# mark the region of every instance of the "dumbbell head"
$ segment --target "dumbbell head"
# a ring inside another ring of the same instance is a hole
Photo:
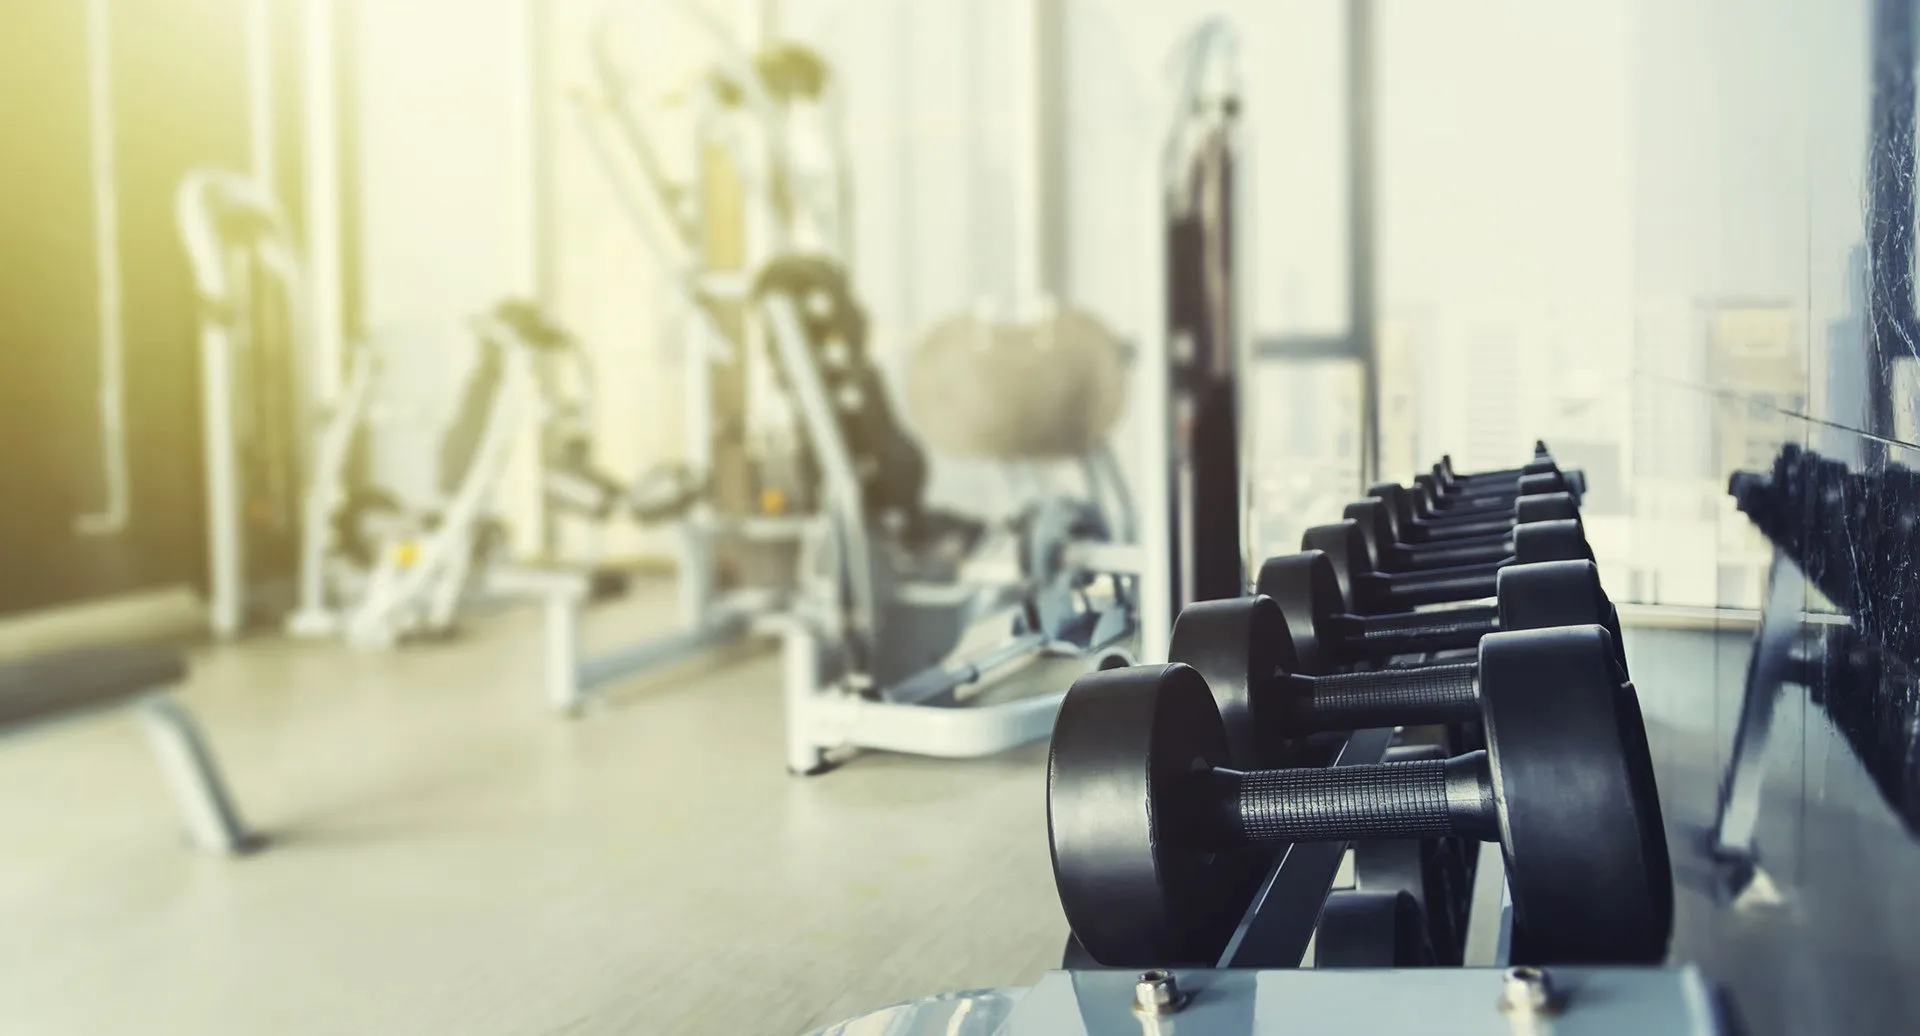
[[[1269,557],[1262,564],[1256,580],[1255,594],[1271,599],[1285,618],[1290,637],[1291,653],[1297,664],[1309,672],[1325,672],[1332,668],[1344,645],[1335,643],[1337,619],[1345,610],[1336,573],[1326,554],[1317,550]]]
[[[1303,533],[1300,548],[1301,552],[1318,551],[1326,554],[1334,572],[1345,610],[1358,612],[1354,602],[1353,577],[1366,575],[1376,570],[1366,535],[1358,521],[1348,518],[1336,523],[1311,527]]]
[[[1049,763],[1049,822],[1056,879],[1067,918],[1089,953],[1105,964],[1142,966],[1212,959],[1247,902],[1242,847],[1362,838],[1471,835],[1501,842],[1518,925],[1536,962],[1643,963],[1662,958],[1671,926],[1670,876],[1660,838],[1647,783],[1630,772],[1631,689],[1620,682],[1604,629],[1576,627],[1496,634],[1480,646],[1480,696],[1490,750],[1442,762],[1244,772],[1225,769],[1227,738],[1204,678],[1184,665],[1138,667],[1082,676],[1068,693],[1055,727]]]
[[[1495,789],[1516,920],[1538,961],[1656,961],[1663,959],[1672,924],[1672,879],[1656,783],[1635,689],[1615,670],[1611,696],[1588,695],[1599,655],[1613,660],[1617,649],[1594,627],[1584,627],[1585,648],[1574,650],[1569,631],[1541,630],[1496,634],[1493,653],[1482,642],[1480,685],[1489,758],[1497,774]],[[1527,696],[1528,684],[1564,692]],[[1588,892],[1610,890],[1592,899]]]
[[[1274,680],[1300,670],[1285,616],[1272,599],[1258,594],[1248,597],[1193,602],[1180,609],[1169,638],[1168,659],[1191,667],[1206,680],[1227,739],[1226,764],[1246,768],[1267,764],[1274,758],[1274,746],[1285,737],[1275,721],[1281,712],[1272,696]]]
[[[1402,542],[1397,531],[1398,525],[1392,516],[1389,505],[1380,499],[1370,498],[1347,504],[1342,513],[1343,520],[1353,522],[1361,538],[1369,568],[1379,570],[1389,558],[1391,549]]]
[[[1068,692],[1054,726],[1048,766],[1048,824],[1056,886],[1072,930],[1094,958],[1104,964],[1211,962],[1230,935],[1263,870],[1261,854],[1201,851],[1181,830],[1180,791],[1196,764],[1216,765],[1227,756],[1226,735],[1199,673],[1184,665],[1126,667],[1081,677]]]

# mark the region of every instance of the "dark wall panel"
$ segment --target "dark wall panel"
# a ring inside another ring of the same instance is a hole
[[[173,191],[184,171],[212,161],[244,168],[247,154],[244,37],[241,0],[141,0],[111,4],[110,48],[125,360],[131,522],[119,535],[83,536],[74,529],[77,515],[100,508],[106,500],[99,415],[99,342],[96,295],[101,256],[96,255],[88,125],[87,4],[64,0],[9,5],[8,31],[0,36],[0,87],[10,156],[0,174],[0,318],[6,365],[0,391],[0,612],[13,612],[198,580],[204,561],[194,296],[173,223]]]

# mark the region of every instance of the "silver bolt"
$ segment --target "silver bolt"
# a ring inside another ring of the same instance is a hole
[[[1158,969],[1141,972],[1135,987],[1135,1011],[1145,1014],[1158,1015],[1173,1013],[1185,1006],[1188,996],[1179,989],[1176,977],[1170,972]]]
[[[1535,1017],[1556,1014],[1564,1003],[1564,995],[1555,988],[1550,974],[1546,969],[1528,966],[1509,968],[1504,977],[1502,994],[1499,1005],[1502,1012],[1518,1017]]]

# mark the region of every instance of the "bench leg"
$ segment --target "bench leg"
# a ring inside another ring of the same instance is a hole
[[[176,801],[185,818],[190,836],[197,848],[210,852],[240,854],[258,847],[263,841],[247,829],[232,801],[218,767],[190,711],[169,694],[156,694],[142,701],[140,711],[154,751]]]

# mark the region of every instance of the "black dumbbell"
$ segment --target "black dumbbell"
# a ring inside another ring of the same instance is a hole
[[[1519,497],[1502,521],[1488,524],[1486,532],[1477,536],[1409,543],[1399,536],[1390,511],[1380,499],[1361,500],[1348,505],[1342,516],[1359,524],[1366,541],[1368,569],[1386,572],[1411,572],[1499,561],[1513,553],[1513,533],[1516,526],[1543,521],[1579,521],[1579,506],[1568,493]]]
[[[1468,597],[1496,598],[1496,604],[1470,604],[1453,608],[1368,615],[1343,612],[1343,600],[1332,562],[1322,550],[1270,557],[1261,565],[1255,593],[1271,598],[1285,617],[1294,658],[1305,673],[1326,673],[1346,664],[1384,661],[1394,656],[1472,648],[1486,635],[1500,629],[1504,602],[1516,614],[1564,614],[1566,608],[1586,606],[1569,598],[1545,595],[1535,588],[1573,586],[1575,580],[1548,581],[1538,573],[1562,570],[1581,573],[1581,586],[1599,586],[1597,570],[1590,560],[1564,560],[1510,566],[1492,573],[1483,591]],[[1604,623],[1618,639],[1618,619],[1609,605]]]
[[[1403,539],[1408,543],[1473,534],[1475,526],[1504,519],[1516,499],[1542,493],[1568,493],[1577,504],[1581,497],[1569,478],[1560,472],[1536,472],[1522,476],[1500,491],[1472,497],[1439,497],[1423,478],[1415,478],[1412,485],[1379,481],[1367,487],[1367,495],[1384,502],[1394,510],[1394,522],[1405,528]]]
[[[1513,527],[1510,544],[1499,542],[1497,556],[1489,549],[1484,560],[1470,564],[1403,572],[1377,571],[1379,548],[1369,549],[1366,527],[1356,522],[1350,530],[1344,522],[1336,524],[1349,547],[1341,560],[1345,568],[1342,597],[1359,613],[1389,612],[1493,596],[1498,570],[1511,565],[1567,560],[1592,560],[1592,551],[1578,518],[1531,522]],[[1325,549],[1318,541],[1331,536],[1316,532],[1317,549]]]
[[[1527,467],[1499,471],[1463,474],[1453,468],[1450,456],[1443,456],[1430,471],[1435,486],[1445,492],[1461,492],[1475,490],[1488,485],[1498,486],[1502,481],[1533,471],[1545,470],[1542,465],[1553,462],[1551,454],[1538,450],[1533,460]],[[1583,496],[1587,488],[1584,472],[1577,469],[1566,469],[1564,473],[1574,493]]]
[[[1451,455],[1444,455],[1425,472],[1425,476],[1442,494],[1469,495],[1507,488],[1515,479],[1528,474],[1559,471],[1557,463],[1549,451],[1539,448],[1540,444],[1536,442],[1536,450],[1526,464],[1513,468],[1465,473],[1461,473],[1454,468]]]
[[[1436,473],[1469,485],[1491,479],[1511,478],[1525,471],[1525,467],[1466,473],[1459,472],[1454,468],[1451,454],[1443,454],[1431,469]],[[1530,464],[1553,460],[1552,455],[1543,440],[1536,440]]]
[[[1385,500],[1394,507],[1396,518],[1405,518],[1415,535],[1427,538],[1444,538],[1463,534],[1459,530],[1481,522],[1498,519],[1506,515],[1515,499],[1521,496],[1565,492],[1580,500],[1564,475],[1536,473],[1523,476],[1502,492],[1436,503],[1432,490],[1417,477],[1411,487],[1388,482],[1376,483],[1368,488],[1367,497]]]
[[[1289,743],[1314,733],[1390,726],[1471,723],[1478,719],[1477,676],[1473,663],[1444,663],[1321,675],[1327,671],[1314,633],[1295,634],[1282,607],[1268,596],[1256,596],[1194,602],[1181,610],[1170,635],[1168,660],[1190,665],[1204,677],[1212,691],[1228,740],[1227,765],[1246,768],[1279,764]],[[1614,626],[1614,609],[1602,589],[1594,566],[1579,561],[1513,567],[1502,573],[1494,612],[1480,633],[1581,625]],[[1294,645],[1305,645],[1311,653],[1303,659]]]
[[[1054,728],[1049,761],[1048,816],[1056,883],[1067,918],[1085,948],[1103,964],[1155,966],[1214,960],[1245,909],[1249,862],[1288,842],[1460,836],[1501,843],[1514,910],[1516,963],[1648,964],[1663,959],[1671,930],[1671,877],[1659,812],[1632,688],[1621,682],[1605,630],[1591,626],[1495,633],[1479,645],[1480,703],[1489,749],[1441,761],[1246,771],[1225,768],[1226,735],[1204,677],[1187,665],[1139,666],[1082,675],[1068,692]]]

